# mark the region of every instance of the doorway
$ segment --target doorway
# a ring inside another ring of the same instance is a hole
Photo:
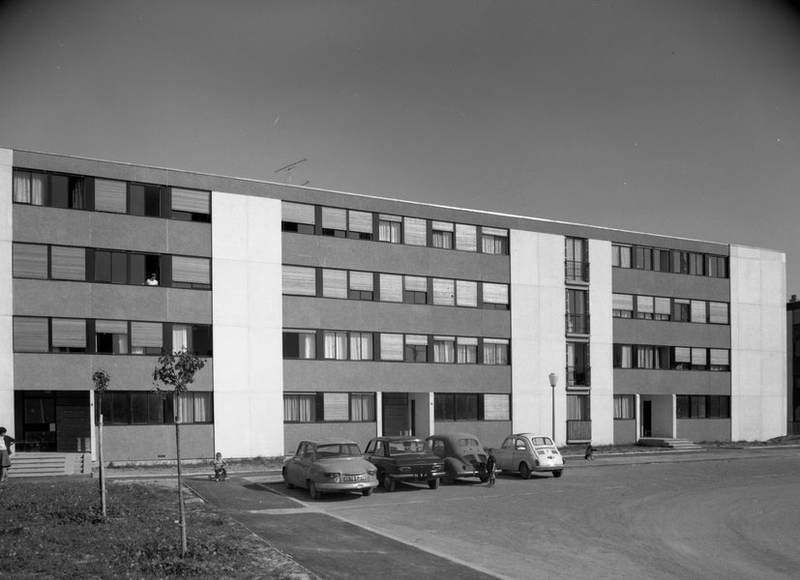
[[[648,400],[644,400],[642,403],[642,437],[648,437],[652,436],[652,401]]]
[[[404,435],[414,435],[415,431],[415,401],[409,398],[408,393],[383,393],[382,399],[383,431],[383,436]]]
[[[15,416],[17,447],[21,451],[58,452],[67,453],[90,451],[91,424],[89,391],[68,392],[50,391],[16,391],[15,396]]]

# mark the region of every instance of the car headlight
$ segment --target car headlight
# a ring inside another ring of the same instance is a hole
[[[444,465],[442,464],[436,464],[432,466],[432,470],[435,471],[441,471],[444,469]]]
[[[333,472],[329,472],[327,473],[323,473],[323,477],[327,479],[333,480],[333,482],[339,482],[340,474],[338,473]]]
[[[371,476],[375,476],[377,472],[377,470],[375,469],[369,469],[368,471],[367,469],[367,474]]]

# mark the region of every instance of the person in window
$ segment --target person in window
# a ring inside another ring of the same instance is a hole
[[[0,483],[5,483],[8,475],[8,470],[11,466],[10,457],[12,453],[11,447],[15,442],[15,438],[6,435],[7,431],[4,427],[0,427]]]
[[[146,283],[146,285],[151,286],[158,286],[159,284],[158,280],[157,279],[156,273],[151,273],[149,278],[147,278]]]

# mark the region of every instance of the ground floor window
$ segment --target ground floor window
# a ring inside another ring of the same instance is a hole
[[[616,395],[614,398],[614,419],[624,420],[635,419],[635,395]]]
[[[717,395],[678,395],[676,399],[676,418],[681,419],[730,418],[730,397]]]
[[[344,393],[327,392],[323,393],[284,393],[284,423],[342,422],[372,422],[376,421],[375,398],[375,393]]]
[[[97,396],[96,412],[103,414],[103,420],[105,425],[164,424],[173,424],[175,419],[175,406],[172,394],[146,391],[109,391]],[[178,410],[180,419],[183,424],[213,423],[213,392],[186,392],[180,394],[178,400]]]
[[[435,393],[434,398],[434,419],[440,421],[477,421],[510,420],[510,396],[505,394],[453,393]]]

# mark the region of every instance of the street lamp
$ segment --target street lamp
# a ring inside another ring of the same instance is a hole
[[[550,385],[552,388],[552,415],[551,434],[554,445],[555,443],[555,389],[557,385],[558,379],[558,375],[555,373],[550,373],[548,377],[549,379]]]

